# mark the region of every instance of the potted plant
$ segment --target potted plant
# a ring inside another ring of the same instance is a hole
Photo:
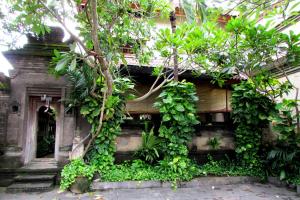
[[[61,175],[62,179],[60,183],[60,189],[63,190],[69,189],[74,193],[83,193],[87,191],[88,190],[95,171],[95,168],[84,163],[85,162],[81,159],[76,159],[71,161],[68,165],[66,165],[62,171]]]

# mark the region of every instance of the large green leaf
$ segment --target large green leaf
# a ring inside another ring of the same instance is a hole
[[[72,58],[67,55],[65,56],[60,60],[58,62],[55,67],[56,72],[57,71],[61,71],[66,68],[71,60],[71,59]]]
[[[180,104],[177,104],[175,107],[175,109],[180,112],[181,112],[185,111],[184,106]]]

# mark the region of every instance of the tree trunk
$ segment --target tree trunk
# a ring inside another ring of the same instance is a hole
[[[173,48],[174,70],[174,80],[177,81],[178,81],[178,56],[177,47],[174,46]],[[173,12],[170,12],[170,21],[171,25],[172,33],[175,34],[176,28],[176,18],[175,11],[171,11]]]

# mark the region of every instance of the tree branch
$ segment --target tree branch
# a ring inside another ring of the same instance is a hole
[[[79,43],[82,48],[84,49],[87,54],[89,53],[89,49],[85,46],[82,40],[71,31],[70,30],[65,24],[61,18],[57,15],[49,8],[47,6],[44,2],[40,1],[39,1],[45,9],[49,12],[51,16],[57,20],[57,22],[59,22],[70,35],[75,41]]]
[[[99,119],[99,125],[98,125],[96,133],[94,134],[87,145],[83,154],[83,158],[85,156],[94,140],[95,140],[100,133],[103,123],[103,118],[105,109],[105,105],[107,98],[107,90],[104,90],[103,95],[103,100],[102,104],[101,111]]]
[[[140,97],[130,101],[133,102],[137,102],[145,100],[147,98],[155,92],[159,90],[161,88],[168,82],[174,78],[173,76],[172,78],[170,77],[174,74],[172,72],[168,77],[170,78],[163,79],[165,80],[161,82],[163,83],[161,83],[156,87],[154,88],[155,85],[159,79],[159,77],[157,78],[155,82],[151,87],[147,93]]]
[[[173,46],[173,52],[174,68],[174,80],[177,81],[178,81],[178,56],[177,47],[175,46]],[[175,11],[172,11],[170,14],[170,19],[172,34],[175,35],[176,29],[176,18]]]
[[[91,35],[94,47],[94,49],[97,55],[96,54],[96,59],[99,61],[100,67],[103,73],[106,80],[107,86],[107,95],[110,96],[112,95],[113,79],[111,74],[110,74],[108,66],[110,66],[109,65],[105,59],[102,50],[101,52],[98,36],[98,23],[97,4],[97,0],[90,0],[91,5],[92,25],[92,30]]]

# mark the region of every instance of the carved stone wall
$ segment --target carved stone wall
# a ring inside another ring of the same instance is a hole
[[[8,114],[9,110],[9,89],[10,85],[9,78],[7,77],[2,73],[0,73],[0,151],[1,151],[4,152],[4,149],[6,145],[7,131]],[[2,153],[0,152],[0,156]]]
[[[9,96],[5,95],[4,95],[0,93],[0,150],[2,149],[6,146],[7,128],[8,113],[9,109]]]

